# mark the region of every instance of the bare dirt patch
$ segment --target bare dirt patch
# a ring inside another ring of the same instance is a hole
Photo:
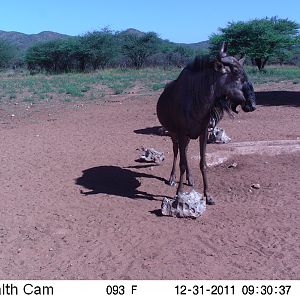
[[[94,103],[36,104],[27,111],[20,105],[2,106],[0,112],[1,152],[1,176],[0,279],[300,279],[300,230],[299,219],[300,215],[299,182],[300,157],[299,152],[283,152],[268,156],[265,152],[244,154],[233,152],[226,162],[209,168],[209,180],[212,193],[217,200],[216,206],[209,206],[203,216],[195,220],[160,216],[159,211],[163,197],[173,197],[176,189],[165,184],[170,172],[172,159],[170,138],[152,134],[154,128],[159,125],[155,113],[155,106],[159,93],[140,95],[134,90],[134,94],[111,96]],[[280,85],[269,85],[267,90],[257,86],[258,109],[252,113],[239,113],[234,121],[226,117],[221,124],[234,143],[270,142],[281,140],[293,147],[300,135],[300,86],[289,83],[293,88],[293,92],[288,88],[284,94]],[[152,147],[165,153],[166,159],[161,166],[135,162],[140,152],[136,150],[142,146]],[[196,189],[202,193],[202,184],[197,160],[191,158],[198,154],[198,142],[191,142],[189,151],[190,163],[196,182]],[[227,145],[208,145],[208,154],[223,150]],[[235,168],[227,168],[234,162],[238,163]],[[257,183],[261,186],[258,190],[251,186]]]

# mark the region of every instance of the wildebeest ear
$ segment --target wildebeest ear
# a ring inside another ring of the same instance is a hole
[[[223,74],[227,73],[225,66],[219,61],[217,60],[215,60],[214,64],[214,68],[217,72],[221,72]]]
[[[247,57],[243,54],[241,58],[239,60],[240,65],[242,65],[243,66],[246,58]]]

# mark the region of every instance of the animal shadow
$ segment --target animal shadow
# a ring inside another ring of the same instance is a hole
[[[162,126],[155,126],[151,127],[139,129],[134,130],[134,133],[138,134],[151,135],[158,135],[160,136],[165,135],[165,132]]]
[[[84,170],[82,176],[76,179],[75,182],[78,186],[79,185],[91,191],[85,192],[81,191],[81,193],[87,196],[95,194],[104,194],[113,195],[135,199],[139,199],[156,200],[157,195],[152,195],[146,192],[140,191],[137,189],[142,185],[138,179],[143,177],[148,178],[154,178],[160,180],[164,180],[162,178],[130,170],[129,168],[123,168],[115,166],[99,166]]]

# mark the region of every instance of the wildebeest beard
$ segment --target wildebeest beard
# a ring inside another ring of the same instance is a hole
[[[227,98],[226,96],[221,97],[216,99],[211,111],[209,127],[212,128],[216,127],[216,126],[223,117],[225,112],[231,117],[229,118],[234,118],[234,116],[233,112],[237,114],[238,113],[237,108],[238,105],[241,105],[243,111],[247,112],[252,111],[256,109],[256,105],[254,89],[252,84],[250,81],[246,81],[243,85],[242,91],[244,96],[246,100],[246,102],[241,104],[239,103],[235,103],[235,101]]]

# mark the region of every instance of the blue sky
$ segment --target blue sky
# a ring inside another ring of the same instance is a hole
[[[17,31],[29,34],[45,31],[54,31],[71,35],[79,35],[108,26],[113,30],[118,31],[133,28],[146,32],[153,31],[159,34],[161,38],[176,42],[191,43],[205,40],[220,27],[224,27],[231,21],[246,21],[251,19],[275,16],[292,20],[300,24],[300,0],[294,0],[196,0],[151,0],[147,1],[139,0],[53,0],[1,0],[0,30],[9,31]]]

